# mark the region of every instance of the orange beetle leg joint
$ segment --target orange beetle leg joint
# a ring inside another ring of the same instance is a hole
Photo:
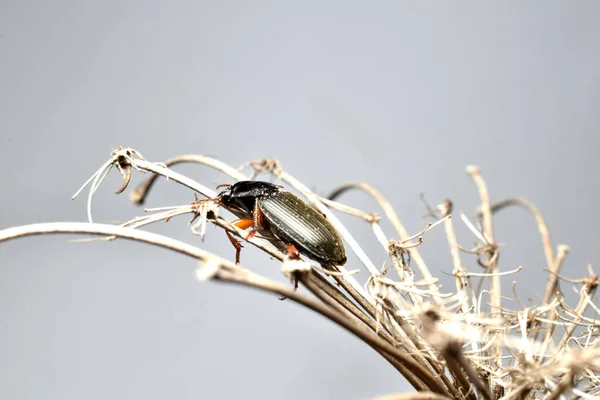
[[[298,259],[300,258],[300,254],[297,248],[292,244],[287,244],[287,249],[289,257],[293,259]]]
[[[233,221],[232,224],[241,229],[244,230],[252,226],[254,222],[252,219],[240,219]]]

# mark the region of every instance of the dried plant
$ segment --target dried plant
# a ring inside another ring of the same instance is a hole
[[[91,185],[87,202],[89,223],[43,223],[0,230],[0,241],[31,235],[54,233],[88,234],[101,235],[103,240],[125,238],[148,243],[187,255],[199,261],[197,277],[248,286],[281,295],[322,315],[358,337],[380,354],[413,386],[417,393],[386,395],[381,399],[474,399],[579,398],[590,399],[600,397],[600,359],[598,334],[600,326],[595,317],[598,309],[592,301],[599,280],[595,273],[576,281],[560,276],[560,270],[569,249],[565,246],[553,247],[545,220],[537,208],[525,199],[510,199],[491,204],[487,188],[478,168],[473,166],[466,168],[479,192],[481,204],[473,221],[460,212],[460,217],[476,238],[476,246],[470,250],[460,247],[455,234],[452,203],[448,200],[428,212],[438,220],[415,235],[408,233],[391,205],[377,190],[365,183],[349,183],[337,188],[328,199],[317,195],[282,169],[277,159],[254,160],[237,169],[212,158],[195,155],[180,156],[161,163],[148,162],[136,150],[118,148],[74,196],[79,195],[86,185]],[[200,163],[216,169],[236,180],[253,180],[260,174],[270,174],[305,197],[306,201],[324,213],[371,276],[362,284],[354,278],[354,272],[341,267],[337,273],[300,260],[293,260],[259,237],[246,241],[279,261],[284,275],[298,280],[314,296],[308,296],[288,285],[276,282],[200,248],[140,229],[149,224],[189,213],[192,234],[204,236],[207,224],[212,223],[245,241],[246,234],[220,215],[214,191],[171,169],[176,163]],[[527,306],[519,299],[513,284],[510,293],[502,292],[500,276],[518,273],[519,268],[501,273],[498,264],[500,248],[494,237],[493,214],[509,206],[524,207],[533,216],[541,237],[549,280],[540,304]],[[117,226],[92,222],[91,207],[93,195],[113,166],[122,174],[123,186],[115,192],[122,193],[129,185],[132,171],[149,172],[153,175],[131,193],[131,201],[141,205],[158,176],[163,176],[205,196],[187,205],[147,210],[147,214]],[[452,260],[455,292],[442,294],[437,277],[432,276],[418,248],[424,234],[438,224],[444,227]],[[390,261],[379,270],[333,213],[331,209],[361,218],[369,225]],[[394,229],[393,235],[387,235],[379,224],[380,216],[333,201],[349,190],[363,190],[376,201]],[[573,308],[566,303],[559,281],[576,288],[580,299]],[[506,297],[513,297],[522,307],[517,310],[509,310],[501,304]],[[465,266],[467,257],[481,266],[485,272],[469,272]]]

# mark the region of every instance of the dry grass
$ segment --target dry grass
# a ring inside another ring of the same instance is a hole
[[[279,294],[324,316],[360,338],[392,365],[419,393],[387,395],[381,399],[454,399],[597,398],[600,394],[600,359],[598,335],[600,325],[596,320],[597,307],[592,302],[599,278],[590,271],[589,276],[579,280],[569,280],[560,276],[560,270],[569,249],[565,246],[554,247],[544,218],[534,205],[523,199],[507,199],[498,203],[491,203],[487,188],[478,168],[470,165],[467,170],[479,192],[481,204],[473,222],[461,213],[460,220],[468,226],[477,240],[477,245],[471,249],[460,248],[455,234],[452,204],[449,200],[429,211],[438,221],[415,235],[409,235],[390,203],[376,190],[365,183],[351,183],[338,187],[329,199],[320,197],[282,169],[275,159],[251,161],[239,170],[212,158],[194,155],[181,156],[162,163],[147,162],[136,150],[119,148],[74,197],[91,183],[88,199],[88,223],[56,223],[28,225],[0,231],[0,241],[31,235],[50,233],[84,233],[102,235],[104,240],[125,238],[149,243],[196,258],[199,262],[197,277],[244,285]],[[213,223],[244,240],[245,234],[220,215],[218,205],[209,199],[217,196],[214,191],[172,170],[173,165],[185,162],[202,164],[216,169],[236,180],[254,179],[258,174],[269,174],[302,194],[309,203],[321,210],[340,232],[347,245],[370,274],[366,282],[358,282],[353,272],[341,267],[337,274],[303,261],[291,260],[268,243],[257,238],[247,241],[280,261],[282,273],[291,279],[296,278],[315,296],[308,296],[204,250],[167,237],[140,230],[143,226],[186,214],[192,217],[190,224],[192,233],[204,236],[207,223]],[[500,249],[494,238],[493,215],[504,207],[523,207],[531,213],[539,231],[546,260],[549,281],[543,297],[538,305],[527,306],[519,299],[513,287],[502,291],[500,277],[519,271],[500,271],[498,265]],[[119,226],[92,223],[91,207],[93,194],[113,166],[119,170],[124,182],[117,194],[128,188],[132,170],[154,173],[151,177],[131,192],[131,200],[141,205],[157,176],[163,176],[207,197],[182,206],[148,210],[145,216],[136,218]],[[437,278],[432,275],[418,249],[424,234],[437,225],[443,225],[452,257],[455,293],[441,293]],[[361,218],[368,224],[389,258],[389,268],[378,269],[349,232],[332,213],[331,209]],[[380,227],[378,214],[365,212],[333,201],[349,190],[362,190],[375,199],[395,230],[391,236]],[[566,304],[561,287],[574,287],[580,295],[576,306]],[[510,297],[523,306],[515,311],[505,308],[502,300]],[[485,272],[470,272],[464,267],[476,261]]]

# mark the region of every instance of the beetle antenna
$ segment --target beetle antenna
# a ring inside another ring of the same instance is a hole
[[[223,183],[225,184],[220,184],[216,186],[216,190],[217,189],[224,187],[231,187],[232,185],[233,184]]]

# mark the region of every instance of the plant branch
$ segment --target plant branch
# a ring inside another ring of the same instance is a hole
[[[5,229],[0,231],[0,242],[27,236],[35,235],[65,233],[76,234],[91,234],[120,237],[159,246],[203,261],[210,264],[219,264],[212,277],[221,280],[250,286],[263,290],[282,295],[326,317],[360,338],[377,351],[382,351],[406,365],[407,368],[436,393],[447,394],[446,390],[438,384],[426,370],[409,356],[385,342],[364,327],[351,323],[338,312],[299,293],[291,288],[257,275],[215,255],[180,241],[156,234],[148,232],[106,224],[63,222],[65,223],[40,223]]]

